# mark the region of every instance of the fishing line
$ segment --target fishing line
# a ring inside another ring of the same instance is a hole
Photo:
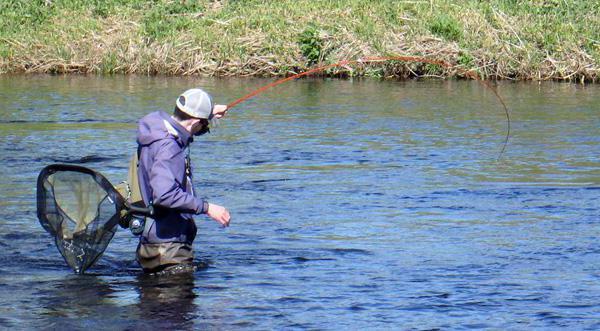
[[[366,63],[392,61],[400,61],[412,63],[416,62],[437,65],[446,68],[452,68],[451,64],[445,61],[415,56],[389,56],[385,57],[367,57],[355,60],[345,60],[335,63],[311,69],[307,71],[284,78],[278,80],[263,86],[241,97],[227,105],[229,109],[234,107],[250,98],[276,86],[286,82],[292,80],[318,72],[332,68],[357,64]],[[492,91],[504,109],[507,121],[507,130],[503,145],[498,157],[498,161],[505,151],[510,135],[511,127],[511,123],[509,111],[503,99],[497,91],[490,83],[481,79],[474,71],[457,68],[453,68],[465,76],[475,80]]]

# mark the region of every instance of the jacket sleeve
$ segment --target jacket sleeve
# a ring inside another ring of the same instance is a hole
[[[156,142],[157,148],[149,179],[153,194],[153,205],[174,209],[186,213],[190,213],[199,214],[205,212],[203,209],[204,203],[203,199],[196,197],[191,192],[185,192],[181,181],[184,180],[185,164],[185,157],[184,152],[177,144],[174,140],[169,139]]]

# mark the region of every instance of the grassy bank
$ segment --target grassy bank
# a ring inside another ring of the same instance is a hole
[[[425,75],[455,76],[465,69],[474,69],[484,78],[513,79],[599,81],[600,74],[600,0],[502,0],[480,1],[440,0],[389,1],[345,0],[314,1],[302,0],[259,1],[75,0],[5,0],[0,3],[0,72],[93,73],[120,73],[229,76],[234,75],[274,76],[303,71],[316,65],[369,56],[404,55],[424,56],[449,62],[454,67],[446,68],[428,64],[392,62],[383,64],[367,64],[329,70],[327,74],[376,77]]]

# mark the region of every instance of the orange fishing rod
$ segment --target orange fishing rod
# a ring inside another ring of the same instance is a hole
[[[336,63],[318,67],[313,69],[284,78],[278,80],[263,86],[241,97],[227,105],[229,109],[234,107],[248,99],[276,86],[286,82],[292,80],[318,72],[332,68],[356,64],[363,63],[381,62],[390,61],[400,61],[412,63],[416,62],[437,65],[446,68],[450,68],[453,66],[446,61],[415,56],[387,56],[385,57],[367,57],[355,60],[344,60]],[[497,91],[492,86],[489,82],[482,80],[474,71],[455,68],[463,75],[477,81],[493,92],[504,109],[507,121],[507,131],[503,146],[499,154],[498,159],[502,156],[507,146],[510,134],[510,115],[507,107],[504,101]]]

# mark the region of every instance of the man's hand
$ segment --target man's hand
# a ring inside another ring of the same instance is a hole
[[[215,118],[219,119],[225,116],[228,110],[228,109],[227,105],[217,105],[219,104],[215,105],[212,112]]]
[[[219,205],[208,203],[208,208],[207,215],[225,227],[229,226],[230,220],[230,215],[228,211],[223,207]]]

